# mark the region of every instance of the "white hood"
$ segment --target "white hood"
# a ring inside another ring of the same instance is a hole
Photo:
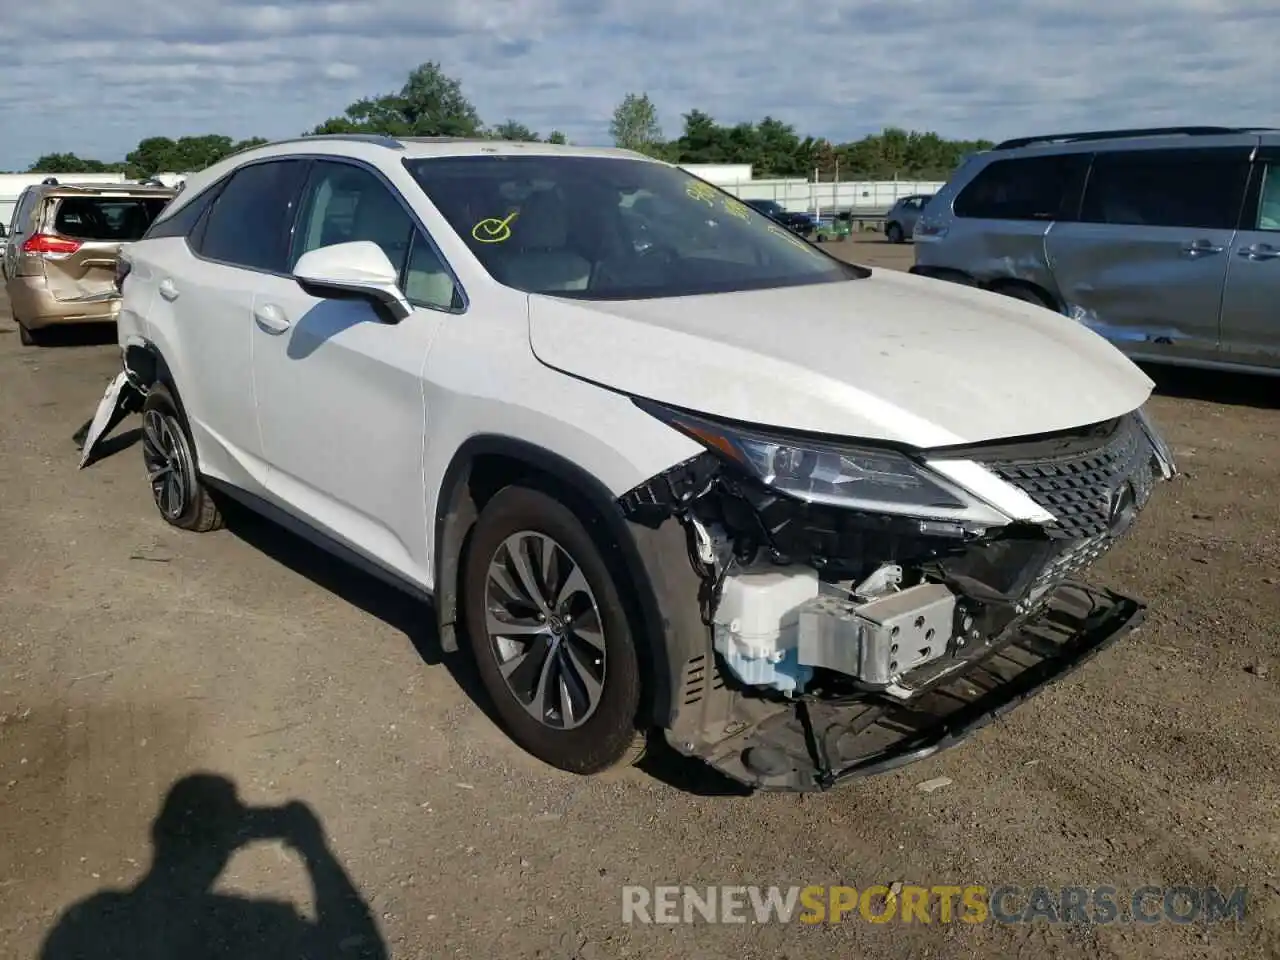
[[[1137,408],[1148,398],[1154,382],[1103,338],[1070,319],[1008,297],[898,272],[877,269],[870,279],[731,294],[617,302],[585,302],[534,295],[530,297],[530,340],[537,359],[553,368],[629,394],[715,416],[780,428],[933,447],[1011,438],[1071,428],[1116,417]]]

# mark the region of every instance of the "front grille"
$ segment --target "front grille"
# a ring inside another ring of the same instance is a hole
[[[1128,416],[1121,419],[1112,433],[1093,448],[1056,455],[1033,458],[1002,458],[983,461],[1001,478],[1017,487],[1058,518],[1058,524],[1046,530],[1055,539],[1089,539],[1113,531],[1121,518],[1115,509],[1117,496],[1123,494],[1126,481],[1132,487],[1132,510],[1139,510],[1146,504],[1154,484],[1153,449],[1136,417]]]

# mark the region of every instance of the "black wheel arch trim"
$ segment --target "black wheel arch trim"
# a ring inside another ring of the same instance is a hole
[[[1065,313],[1061,298],[1052,292],[1033,282],[1014,277],[1001,277],[983,280],[957,268],[922,265],[914,265],[907,271],[913,275],[955,283],[999,293],[1002,288],[1016,287],[1028,290],[1044,300],[1050,308]]]
[[[946,281],[968,286],[981,287],[980,282],[970,274],[955,268],[914,265],[909,268],[908,273],[926,278]]]
[[[595,519],[603,528],[603,544],[614,547],[604,558],[630,595],[623,599],[632,606],[633,626],[644,676],[644,713],[659,727],[669,727],[675,715],[676,699],[686,662],[707,643],[705,632],[690,628],[695,620],[700,626],[700,611],[694,606],[691,619],[678,597],[691,587],[696,597],[696,575],[689,563],[684,530],[674,518],[655,531],[627,521],[616,498],[601,480],[561,455],[534,444],[504,435],[488,434],[471,437],[458,448],[442,479],[434,517],[433,590],[441,649],[457,652],[461,575],[467,539],[479,513],[469,488],[473,465],[482,456],[497,456],[527,465],[532,475],[548,477],[580,497],[595,516],[585,518],[589,531]],[[675,572],[684,569],[687,577]]]
[[[125,346],[123,352],[123,365],[133,384],[145,395],[152,386],[158,383],[164,385],[172,397],[185,428],[190,432],[190,423],[184,403],[171,369],[159,348],[150,340],[141,342],[132,342]],[[194,448],[193,437],[193,455],[198,456]]]

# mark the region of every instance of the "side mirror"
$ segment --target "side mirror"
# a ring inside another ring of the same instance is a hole
[[[354,241],[321,247],[303,254],[293,269],[293,278],[305,287],[312,287],[323,294],[365,296],[383,305],[397,322],[411,316],[413,308],[398,284],[398,272],[382,249],[372,241]]]

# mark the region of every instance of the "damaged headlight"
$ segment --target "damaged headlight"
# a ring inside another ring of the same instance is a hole
[[[897,451],[775,435],[767,430],[731,426],[645,402],[641,407],[738,466],[770,488],[805,501],[870,512],[993,526],[1009,524],[1011,518],[962,488]]]

